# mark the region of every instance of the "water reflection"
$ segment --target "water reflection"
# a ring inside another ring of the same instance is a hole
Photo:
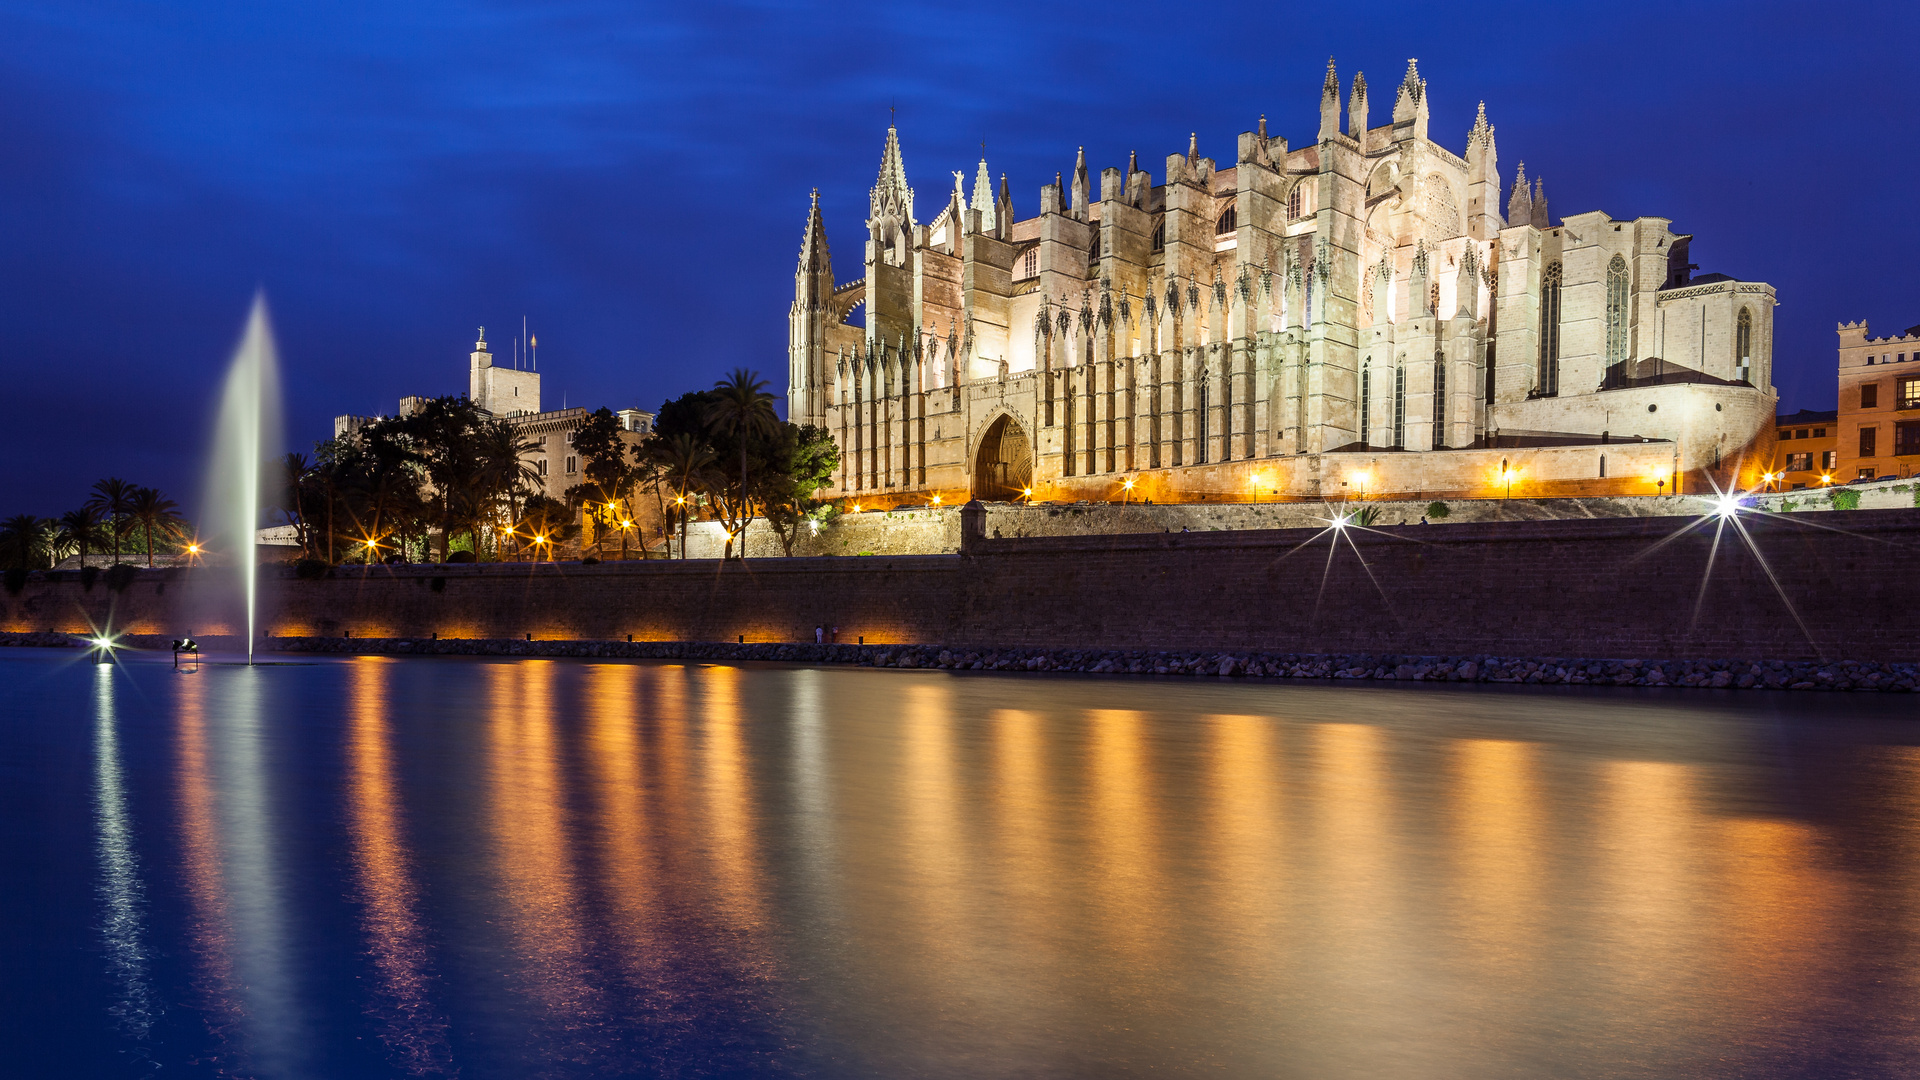
[[[96,893],[102,909],[100,925],[109,979],[115,996],[109,1010],[121,1034],[138,1044],[143,1057],[158,1007],[149,975],[152,959],[147,942],[147,898],[139,860],[135,852],[119,738],[120,723],[116,707],[118,668],[112,664],[93,665],[94,695],[94,817],[98,878]]]
[[[1903,1075],[1920,1059],[1920,976],[1920,752],[1836,716],[1797,728],[1787,777],[1776,718],[1624,708],[1614,696],[1381,693],[550,661],[444,664],[362,658],[303,669],[223,669],[167,681],[162,770],[125,733],[130,699],[109,668],[92,673],[76,701],[93,800],[76,811],[94,834],[81,856],[102,917],[77,948],[101,947],[120,1040],[183,1075],[339,1075],[338,1061],[365,1060],[380,1075],[1107,1075],[1148,1071],[1296,1077]],[[179,828],[141,830],[143,776],[172,783]]]
[[[589,969],[591,941],[580,910],[567,791],[568,767],[558,730],[559,719],[553,696],[557,665],[545,660],[485,667],[486,697],[491,706],[484,735],[488,756],[487,833],[492,842],[491,874],[495,882],[496,921],[516,962],[508,975],[514,992],[525,997],[531,1007],[526,1035],[538,1057],[572,1058],[587,1052],[579,1039],[580,1030],[598,1025],[604,1012],[601,990]]]
[[[236,667],[181,681],[178,734],[180,797],[192,928],[199,968],[196,981],[216,1040],[215,1059],[222,1070],[278,1075],[303,1075],[312,1048],[302,1004],[298,1001],[290,958],[286,902],[269,791],[262,704],[264,669]]]
[[[410,1075],[430,1075],[452,1071],[452,1055],[447,1038],[447,1021],[435,1001],[426,930],[421,921],[413,858],[408,847],[392,750],[391,710],[388,685],[394,662],[375,656],[355,659],[350,676],[351,709],[347,739],[347,817],[369,955],[378,977],[378,988],[367,1008],[378,1024],[390,1066]]]

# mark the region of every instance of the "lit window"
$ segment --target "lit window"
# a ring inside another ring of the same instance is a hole
[[[1546,267],[1541,288],[1537,393],[1543,396],[1557,396],[1558,362],[1560,358],[1560,327],[1562,276],[1562,265],[1557,261]]]
[[[1795,472],[1801,472],[1812,471],[1812,453],[1796,453],[1788,455],[1784,471]]]
[[[1901,409],[1909,409],[1920,408],[1920,377],[1904,377],[1897,380],[1898,398],[1895,406]]]

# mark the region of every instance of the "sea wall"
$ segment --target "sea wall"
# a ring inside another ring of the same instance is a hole
[[[1700,519],[1627,518],[1346,529],[991,538],[989,511],[974,509],[958,555],[679,561],[336,568],[326,579],[267,581],[260,625],[273,636],[654,641],[812,641],[815,626],[840,627],[839,641],[996,647],[1261,650],[1273,652],[1670,658],[1824,659],[1909,663],[1920,653],[1920,595],[1906,566],[1920,548],[1920,510],[1828,512],[1813,523],[1800,515],[1743,514],[1738,526]],[[212,586],[190,570],[143,572],[123,592],[81,587],[77,574],[30,582],[0,600],[0,629],[77,631],[105,625],[138,633],[212,635],[235,631],[195,600]]]

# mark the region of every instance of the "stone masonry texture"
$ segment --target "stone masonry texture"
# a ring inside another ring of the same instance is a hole
[[[1668,518],[1483,523],[1331,532],[1313,529],[990,539],[978,514],[956,555],[716,561],[339,567],[319,581],[285,576],[266,583],[260,626],[273,637],[579,641],[812,643],[816,626],[839,629],[838,642],[981,648],[1262,651],[1266,653],[1640,658],[1651,660],[1740,657],[1750,660],[1912,662],[1920,652],[1920,610],[1906,567],[1920,541],[1920,510],[1823,512],[1816,528],[1799,515],[1742,514],[1738,524]],[[77,572],[36,575],[0,598],[0,630],[79,632],[96,625],[146,635],[229,636],[205,571],[140,572],[123,590],[82,586]]]

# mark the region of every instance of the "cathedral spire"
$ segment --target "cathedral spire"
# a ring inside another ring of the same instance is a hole
[[[1493,126],[1487,121],[1485,106],[1481,101],[1474,122],[1468,134],[1466,150],[1468,169],[1469,199],[1467,233],[1476,240],[1489,240],[1504,226],[1500,217],[1500,182]]]
[[[811,204],[801,246],[797,276],[826,272],[830,277],[831,267],[826,235],[818,201],[818,191],[816,187],[812,194]]]
[[[903,225],[913,225],[913,193],[908,184],[898,139],[897,127],[890,122],[885,143],[878,177],[870,198],[871,217],[875,219],[888,215],[900,218]]]
[[[1544,192],[1543,180],[1536,176],[1531,203],[1531,210],[1532,222],[1537,228],[1551,228],[1551,220],[1548,210],[1548,202]]]
[[[1318,140],[1324,141],[1339,131],[1340,95],[1340,86],[1334,59],[1331,55],[1328,61],[1320,106],[1321,119]]]
[[[1532,203],[1529,184],[1525,172],[1524,160],[1518,163],[1515,181],[1511,190],[1507,218],[1509,226],[1529,225],[1533,222]]]
[[[1363,153],[1366,149],[1366,142],[1369,126],[1369,112],[1367,84],[1363,72],[1357,72],[1354,79],[1348,105],[1348,133],[1360,146]]]
[[[1401,137],[1411,136],[1416,139],[1426,139],[1426,124],[1429,113],[1426,92],[1426,81],[1418,74],[1417,59],[1410,58],[1405,76],[1397,91],[1393,115],[1395,125],[1411,125],[1410,129],[1400,129],[1405,133]]]
[[[1482,100],[1478,106],[1477,116],[1468,134],[1468,146],[1470,154],[1474,149],[1482,147],[1492,149],[1493,143],[1494,127],[1487,121],[1485,104]]]
[[[983,148],[983,155],[978,165],[971,197],[971,209],[979,214],[979,228],[981,232],[991,235],[997,232],[992,180]]]
[[[1085,222],[1089,216],[1088,208],[1090,193],[1090,188],[1083,145],[1078,150],[1071,191],[1073,217]]]

